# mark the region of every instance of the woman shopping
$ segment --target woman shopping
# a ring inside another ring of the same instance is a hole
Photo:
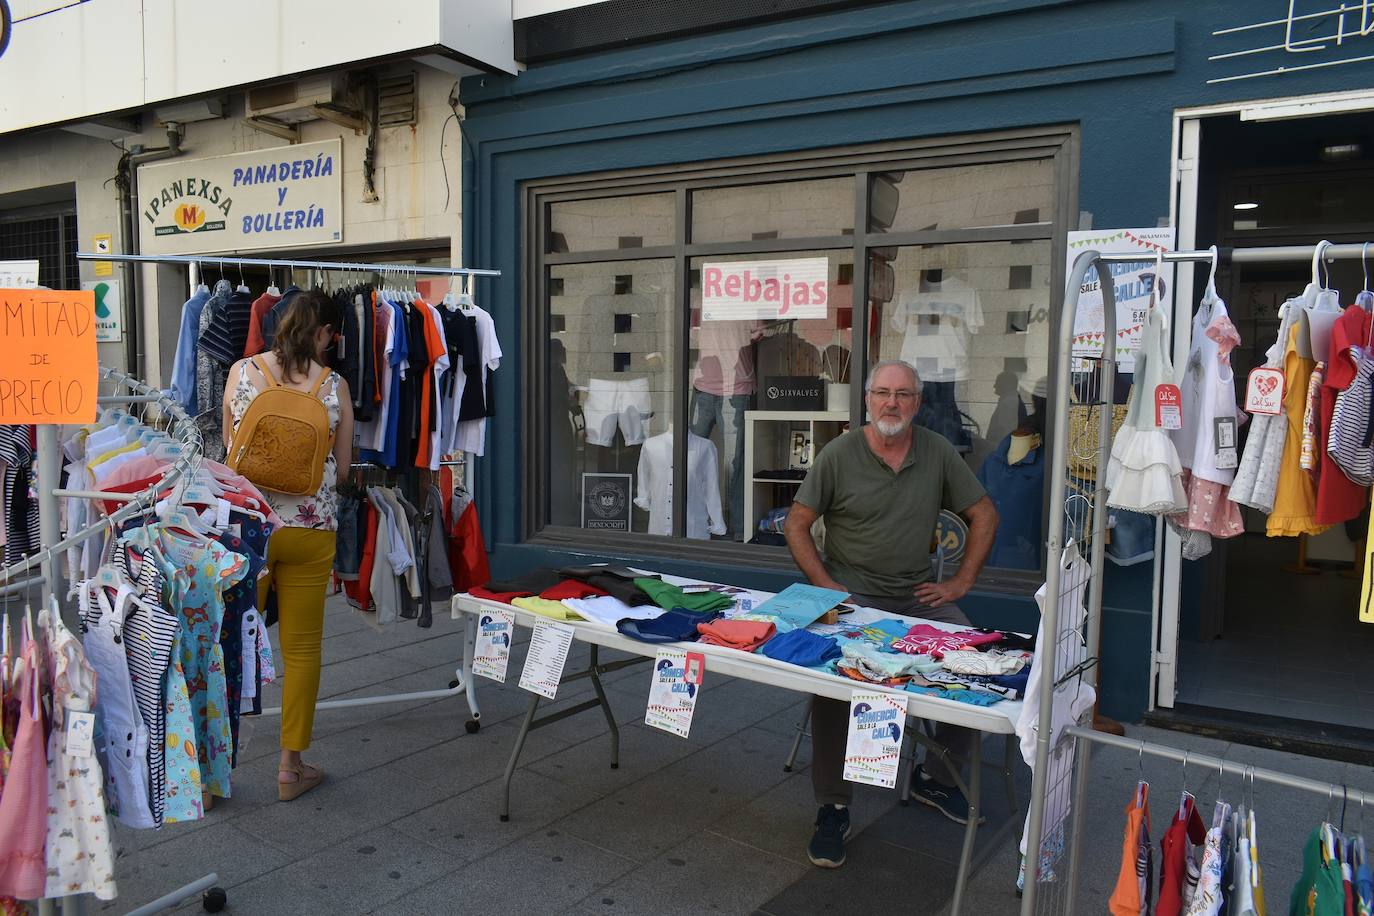
[[[278,606],[280,646],[284,669],[280,758],[278,780],[279,800],[290,801],[318,785],[325,776],[320,768],[303,763],[300,754],[309,748],[320,678],[324,604],[335,552],[337,468],[350,466],[353,432],[351,398],[346,382],[325,365],[326,355],[342,325],[340,305],[318,291],[300,293],[286,309],[270,352],[236,362],[230,369],[223,404],[223,433],[229,449],[225,462],[257,486],[284,523],[268,541],[266,573],[259,583],[259,607],[264,606],[269,588],[275,588]]]

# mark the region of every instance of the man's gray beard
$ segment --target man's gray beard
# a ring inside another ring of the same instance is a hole
[[[881,435],[885,437],[894,437],[900,435],[906,428],[908,424],[900,420],[887,420],[879,419],[874,421],[874,425]]]

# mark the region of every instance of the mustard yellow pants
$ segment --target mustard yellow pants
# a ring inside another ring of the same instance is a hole
[[[336,534],[329,530],[286,527],[271,534],[268,544],[267,573],[258,583],[259,606],[264,607],[269,588],[275,588],[277,596],[278,622],[283,678],[281,729],[281,746],[283,750],[302,751],[309,749],[320,680],[324,606],[335,553]]]

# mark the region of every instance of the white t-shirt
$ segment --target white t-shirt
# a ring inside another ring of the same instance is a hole
[[[479,349],[484,369],[494,371],[499,368],[502,351],[492,317],[480,307],[473,306],[464,313],[476,318],[476,327]],[[484,456],[486,418],[457,421],[453,439],[452,451],[470,452],[477,456]],[[484,404],[488,398],[488,386],[487,371],[482,371],[481,376]]]
[[[925,291],[903,291],[891,320],[893,329],[904,333],[900,357],[914,366],[924,382],[954,382],[967,380],[970,376],[969,337],[983,328],[984,317],[977,291],[952,280],[930,285],[938,288]]]

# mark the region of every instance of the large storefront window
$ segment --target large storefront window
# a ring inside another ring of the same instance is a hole
[[[950,440],[1000,503],[1004,519],[991,565],[1008,572],[1008,582],[1040,569],[1044,535],[1043,462],[1025,458],[1024,443],[1047,429],[1044,396],[1061,275],[1063,220],[1071,202],[1066,179],[1070,134],[1049,129],[979,153],[976,140],[959,142],[969,162],[936,148],[836,151],[834,158],[723,164],[681,180],[669,172],[648,172],[537,185],[528,189],[533,286],[529,319],[537,364],[529,368],[537,390],[527,434],[534,495],[528,535],[609,547],[769,564],[787,562],[780,523],[816,454],[832,439],[863,421],[861,389],[868,367],[885,358],[908,359],[924,377],[925,401],[917,421]]]

